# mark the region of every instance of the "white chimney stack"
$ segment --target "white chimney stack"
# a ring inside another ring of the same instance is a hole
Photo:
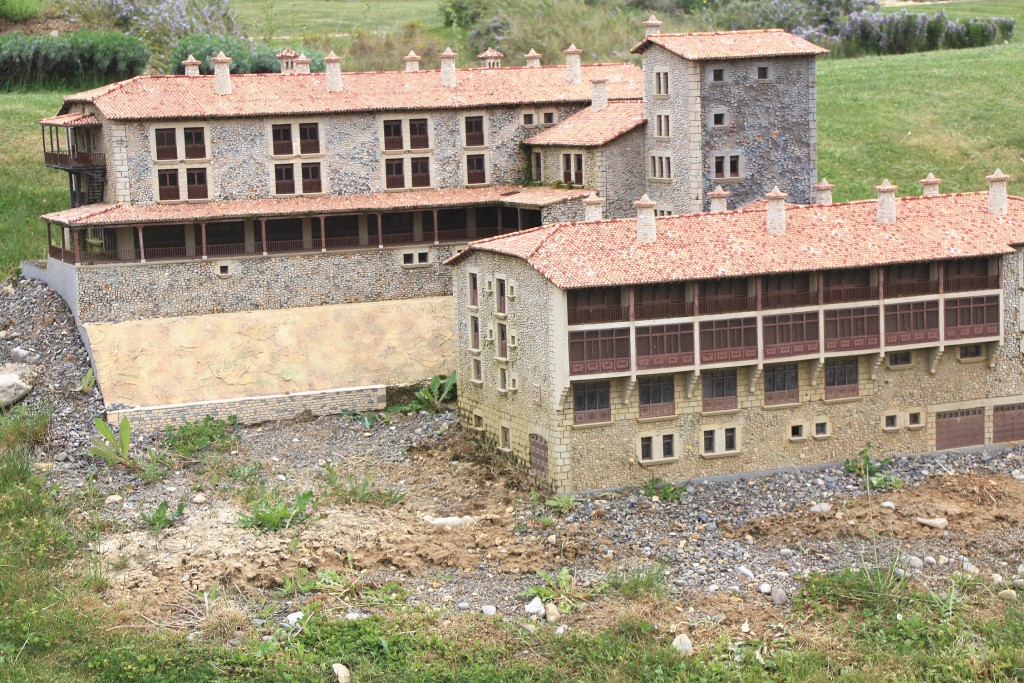
[[[645,28],[645,36],[659,35],[661,30],[662,22],[657,19],[655,15],[652,14],[643,24]]]
[[[603,220],[603,211],[604,199],[595,194],[588,194],[582,201],[584,208],[584,221],[589,222]]]
[[[830,205],[833,203],[832,192],[836,186],[828,182],[827,178],[822,178],[821,182],[811,186],[814,191],[816,203],[820,205]]]
[[[309,74],[310,72],[311,59],[302,54],[300,54],[294,61],[295,66],[294,71],[295,74]]]
[[[767,229],[769,233],[778,235],[785,233],[786,223],[786,212],[785,199],[790,195],[780,190],[779,186],[775,186],[771,192],[764,194],[764,198],[767,202],[767,211],[766,213]]]
[[[541,66],[541,59],[543,55],[536,52],[532,47],[528,54],[524,55],[526,62],[527,67],[534,68]]]
[[[929,173],[927,177],[919,181],[923,188],[923,196],[936,196],[940,194],[939,185],[941,183],[941,179],[935,177],[933,173]]]
[[[200,69],[201,61],[197,59],[192,55],[190,54],[187,59],[181,62],[184,67],[184,74],[187,76],[200,76]]]
[[[566,81],[571,84],[577,84],[581,82],[581,76],[582,72],[581,61],[582,50],[571,44],[570,47],[563,51],[566,57]]]
[[[884,179],[881,185],[875,187],[879,194],[877,202],[877,223],[884,225],[891,225],[896,223],[897,211],[896,207],[895,194],[898,187],[891,184],[888,179]]]
[[[608,106],[607,89],[607,84],[606,79],[602,78],[591,79],[592,89],[592,99],[591,106],[594,111],[599,111],[604,109]]]
[[[276,55],[280,65],[280,74],[290,74],[295,73],[295,60],[300,55],[289,48],[285,48]]]
[[[445,51],[440,54],[440,66],[441,84],[443,87],[454,88],[456,85],[456,61],[457,53],[452,51],[450,47],[446,47]]]
[[[327,90],[330,92],[341,92],[343,89],[343,83],[340,63],[341,59],[332,50],[324,59],[325,65]]]
[[[990,213],[996,215],[1006,215],[1008,212],[1007,186],[1011,176],[1004,174],[1000,169],[996,169],[992,175],[986,176],[986,179],[989,185],[988,198],[988,208]]]
[[[412,50],[402,59],[405,63],[405,72],[414,72],[419,71],[421,58],[413,51]]]
[[[638,241],[644,244],[653,244],[656,240],[657,234],[655,218],[655,208],[657,203],[649,198],[648,194],[644,194],[642,198],[633,204],[637,209],[637,237]]]
[[[228,57],[221,50],[218,55],[211,60],[214,64],[214,86],[216,94],[223,95],[228,95],[232,93],[232,87],[230,75],[230,66],[232,59]]]
[[[719,212],[728,210],[727,201],[731,194],[731,192],[724,190],[722,186],[718,185],[714,190],[708,193],[708,196],[710,200],[710,212]]]

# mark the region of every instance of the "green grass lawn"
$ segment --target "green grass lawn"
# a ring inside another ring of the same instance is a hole
[[[411,21],[417,21],[429,28],[441,28],[441,17],[436,0],[232,0],[231,5],[241,21],[257,35],[267,35],[266,27],[270,28],[269,34],[276,36],[299,36],[305,33],[343,33],[358,29],[373,29],[390,28]]]
[[[931,172],[944,179],[943,191],[985,190],[984,176],[998,166],[1018,180],[1010,186],[1015,195],[1024,193],[1024,119],[1017,114],[1024,108],[1024,91],[1006,86],[1017,82],[1024,71],[1024,42],[988,48],[842,60],[821,60],[818,75],[819,119],[819,172],[837,184],[837,201],[874,197],[874,186],[886,177],[902,188],[900,193],[915,194],[921,190],[916,181]],[[37,119],[56,112],[62,95],[54,93],[0,94],[0,139],[10,141],[1,155],[0,176],[0,276],[12,273],[19,259],[43,256],[44,230],[37,217],[44,212],[68,207],[66,175],[43,167]]]
[[[956,0],[952,2],[925,2],[883,7],[883,11],[898,11],[902,9],[912,12],[934,13],[942,11],[951,18],[984,18],[998,16],[1015,18],[1017,22],[1013,42],[1024,42],[1020,35],[1024,29],[1024,3],[1019,0]]]

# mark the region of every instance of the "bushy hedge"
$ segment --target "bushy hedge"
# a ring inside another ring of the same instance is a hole
[[[114,32],[97,32],[82,30],[57,37],[35,36],[30,37],[20,33],[0,34],[0,91],[37,88],[60,88],[85,89],[132,77],[143,73],[149,58],[149,51],[141,39]]]
[[[260,43],[231,36],[199,35],[189,35],[177,43],[171,51],[169,69],[173,73],[183,73],[184,69],[179,63],[191,55],[203,62],[200,68],[201,73],[212,74],[214,69],[210,59],[221,51],[227,56],[232,58],[231,73],[273,73],[279,71],[279,64],[276,55],[279,50]],[[324,53],[311,49],[303,49],[304,54],[312,60],[311,71],[318,72],[324,71]]]
[[[0,19],[5,19],[15,22],[20,22],[38,16],[41,10],[41,5],[39,0],[0,0]]]
[[[940,49],[952,49],[987,46],[1012,38],[1015,25],[1015,19],[998,17],[971,19],[950,19],[941,11],[935,14],[912,13],[902,10],[895,13],[854,12],[850,14],[838,37],[840,53],[850,56],[866,54],[899,54]]]

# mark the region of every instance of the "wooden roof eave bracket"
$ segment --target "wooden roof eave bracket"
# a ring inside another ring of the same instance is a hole
[[[936,374],[938,360],[939,361],[944,353],[944,346],[940,345],[940,346],[929,349],[928,363],[929,367],[929,374]]]

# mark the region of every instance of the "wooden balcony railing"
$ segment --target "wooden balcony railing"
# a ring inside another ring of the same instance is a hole
[[[386,175],[386,189],[403,189],[405,185],[404,175]]]
[[[655,403],[657,404],[639,405],[639,418],[651,418],[671,416],[675,414],[675,407],[674,403]]]
[[[295,193],[295,184],[294,180],[277,180],[275,190],[276,194],[281,195],[289,195]]]
[[[101,168],[105,166],[105,157],[102,153],[92,152],[44,152],[44,163],[48,166],[64,169],[89,168]]]
[[[170,160],[178,160],[177,146],[172,144],[164,145],[158,144],[156,147],[156,159],[165,161]]]
[[[410,135],[410,149],[425,149],[429,148],[429,135]]]
[[[917,296],[931,294],[937,294],[939,290],[939,281],[927,281],[901,282],[888,282],[884,284],[884,298],[890,298]]]
[[[737,396],[714,397],[704,397],[703,400],[702,410],[705,412],[714,412],[730,410],[735,410],[738,406],[738,401]]]
[[[768,406],[783,405],[799,403],[800,401],[798,389],[788,389],[779,391],[766,391],[764,394],[764,404]]]
[[[634,311],[637,320],[644,320],[680,317],[688,317],[693,315],[693,304],[689,301],[665,301],[663,302],[653,301],[636,304]]]
[[[878,299],[879,295],[877,286],[852,286],[850,287],[844,287],[826,288],[823,292],[823,304],[833,304],[872,300]]]
[[[757,345],[707,349],[702,346],[701,351],[701,363],[714,363],[735,362],[747,360],[752,360],[757,358]]]
[[[430,173],[413,173],[411,176],[412,187],[430,187]]]
[[[814,354],[818,352],[819,348],[819,341],[815,339],[810,340],[794,341],[770,344],[764,343],[764,358],[778,358]]]
[[[165,186],[159,188],[159,199],[162,201],[171,201],[180,199],[180,192],[179,187],[175,185],[176,186]]]
[[[576,332],[569,333],[569,369],[571,375],[628,371],[630,367],[629,330],[622,328]]]
[[[968,325],[947,325],[945,328],[945,340],[962,340],[976,338],[995,337],[1000,335],[1000,324],[996,322],[981,323]]]
[[[382,243],[385,245],[394,245],[411,244],[417,242],[414,232],[402,232],[404,233],[386,234],[382,235]]]
[[[187,197],[190,199],[208,199],[208,185],[204,183],[202,184],[195,184],[187,185]]]
[[[384,142],[385,150],[403,150],[403,140],[401,134],[396,136],[384,136]]]
[[[831,400],[859,397],[859,384],[846,384],[848,385],[828,386],[825,387],[825,399]]]
[[[578,411],[574,411],[574,424],[591,424],[602,423],[611,421],[611,412],[610,408],[601,408],[597,409]]]
[[[592,307],[584,307],[568,309],[568,324],[572,325],[617,322],[628,320],[629,315],[629,311],[628,307],[618,306],[596,306]]]
[[[273,141],[273,155],[289,155],[293,154],[293,145],[291,139],[287,140],[277,140]]]
[[[467,184],[482,184],[486,182],[486,172],[482,169],[475,169],[467,171]]]
[[[738,312],[744,312],[756,310],[757,302],[756,297],[716,297],[714,298],[701,298],[699,304],[699,310],[702,315],[707,315]]]
[[[315,179],[304,179],[302,182],[302,189],[304,194],[318,193],[322,192],[322,185],[320,177]]]
[[[469,230],[464,228],[462,229],[456,229],[440,230],[438,233],[438,239],[441,241],[469,241]]]
[[[945,293],[954,293],[983,290],[998,289],[1000,285],[1000,279],[998,275],[990,275],[986,276],[975,276],[953,277],[944,279],[943,284]]]
[[[880,336],[877,332],[872,334],[854,335],[830,337],[826,335],[824,347],[826,352],[836,352],[862,350],[878,349],[880,345]]]
[[[319,139],[304,139],[300,141],[300,154],[318,154],[320,151]]]
[[[939,330],[937,326],[933,328],[918,329],[890,332],[886,331],[886,346],[897,346],[930,342],[939,340]]]
[[[816,292],[804,291],[790,291],[788,292],[774,292],[762,294],[761,304],[763,309],[772,309],[809,306],[817,303],[817,296]]]
[[[192,144],[185,144],[185,153],[186,159],[202,159],[207,157],[205,143],[194,143]]]

